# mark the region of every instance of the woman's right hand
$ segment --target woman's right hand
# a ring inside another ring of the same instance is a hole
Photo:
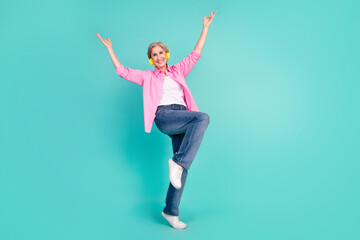
[[[101,41],[108,49],[111,48],[112,48],[112,44],[109,38],[107,40],[102,38],[98,32],[96,35]]]

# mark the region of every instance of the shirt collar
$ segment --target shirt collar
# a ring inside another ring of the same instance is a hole
[[[154,73],[155,71],[156,76],[157,76],[162,72],[164,71],[159,70],[155,65]],[[171,72],[171,69],[168,65],[167,63],[167,69],[166,70],[167,72]]]

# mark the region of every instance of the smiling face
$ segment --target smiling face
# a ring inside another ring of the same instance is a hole
[[[161,70],[166,68],[167,63],[166,52],[163,48],[159,46],[154,46],[156,47],[152,48],[151,54],[151,58],[152,58],[155,65],[155,66]]]

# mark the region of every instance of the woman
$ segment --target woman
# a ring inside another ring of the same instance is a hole
[[[209,27],[217,11],[213,13],[212,10],[209,18],[204,15],[203,24],[203,30],[194,50],[180,62],[170,67],[166,64],[170,57],[169,50],[166,45],[159,41],[151,43],[148,49],[148,57],[151,65],[155,65],[154,71],[149,70],[143,71],[124,67],[117,58],[112,48],[112,44],[109,38],[105,41],[98,33],[97,36],[108,49],[111,59],[116,69],[116,73],[121,77],[137,84],[143,87],[144,120],[145,126],[145,132],[150,133],[154,121],[161,132],[168,135],[172,139],[172,143],[174,156],[169,159],[169,176],[170,182],[166,198],[166,205],[162,212],[163,217],[175,228],[182,229],[187,225],[179,220],[179,205],[189,168],[197,152],[206,129],[209,123],[209,117],[206,113],[200,112],[195,102],[185,81],[185,77],[191,70],[200,57],[206,38]]]

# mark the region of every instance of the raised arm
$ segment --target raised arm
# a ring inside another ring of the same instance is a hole
[[[113,51],[112,44],[109,38],[107,40],[102,38],[101,37],[99,33],[96,35],[106,47],[109,53],[116,70],[116,73],[122,78],[137,84],[141,86],[143,86],[144,81],[144,77],[145,71],[142,71],[137,69],[125,68],[120,62]]]
[[[217,11],[216,9],[214,13],[211,10],[211,13],[209,17],[206,17],[206,15],[204,15],[203,24],[203,28],[201,34],[197,43],[194,50],[199,54],[201,55],[202,50],[205,43],[208,30],[213,18],[214,18],[215,15]]]
[[[115,67],[116,70],[120,65],[122,65],[116,56],[113,50],[112,45],[112,44],[109,38],[107,40],[102,38],[98,32],[96,35],[106,47],[110,55],[112,61]]]

